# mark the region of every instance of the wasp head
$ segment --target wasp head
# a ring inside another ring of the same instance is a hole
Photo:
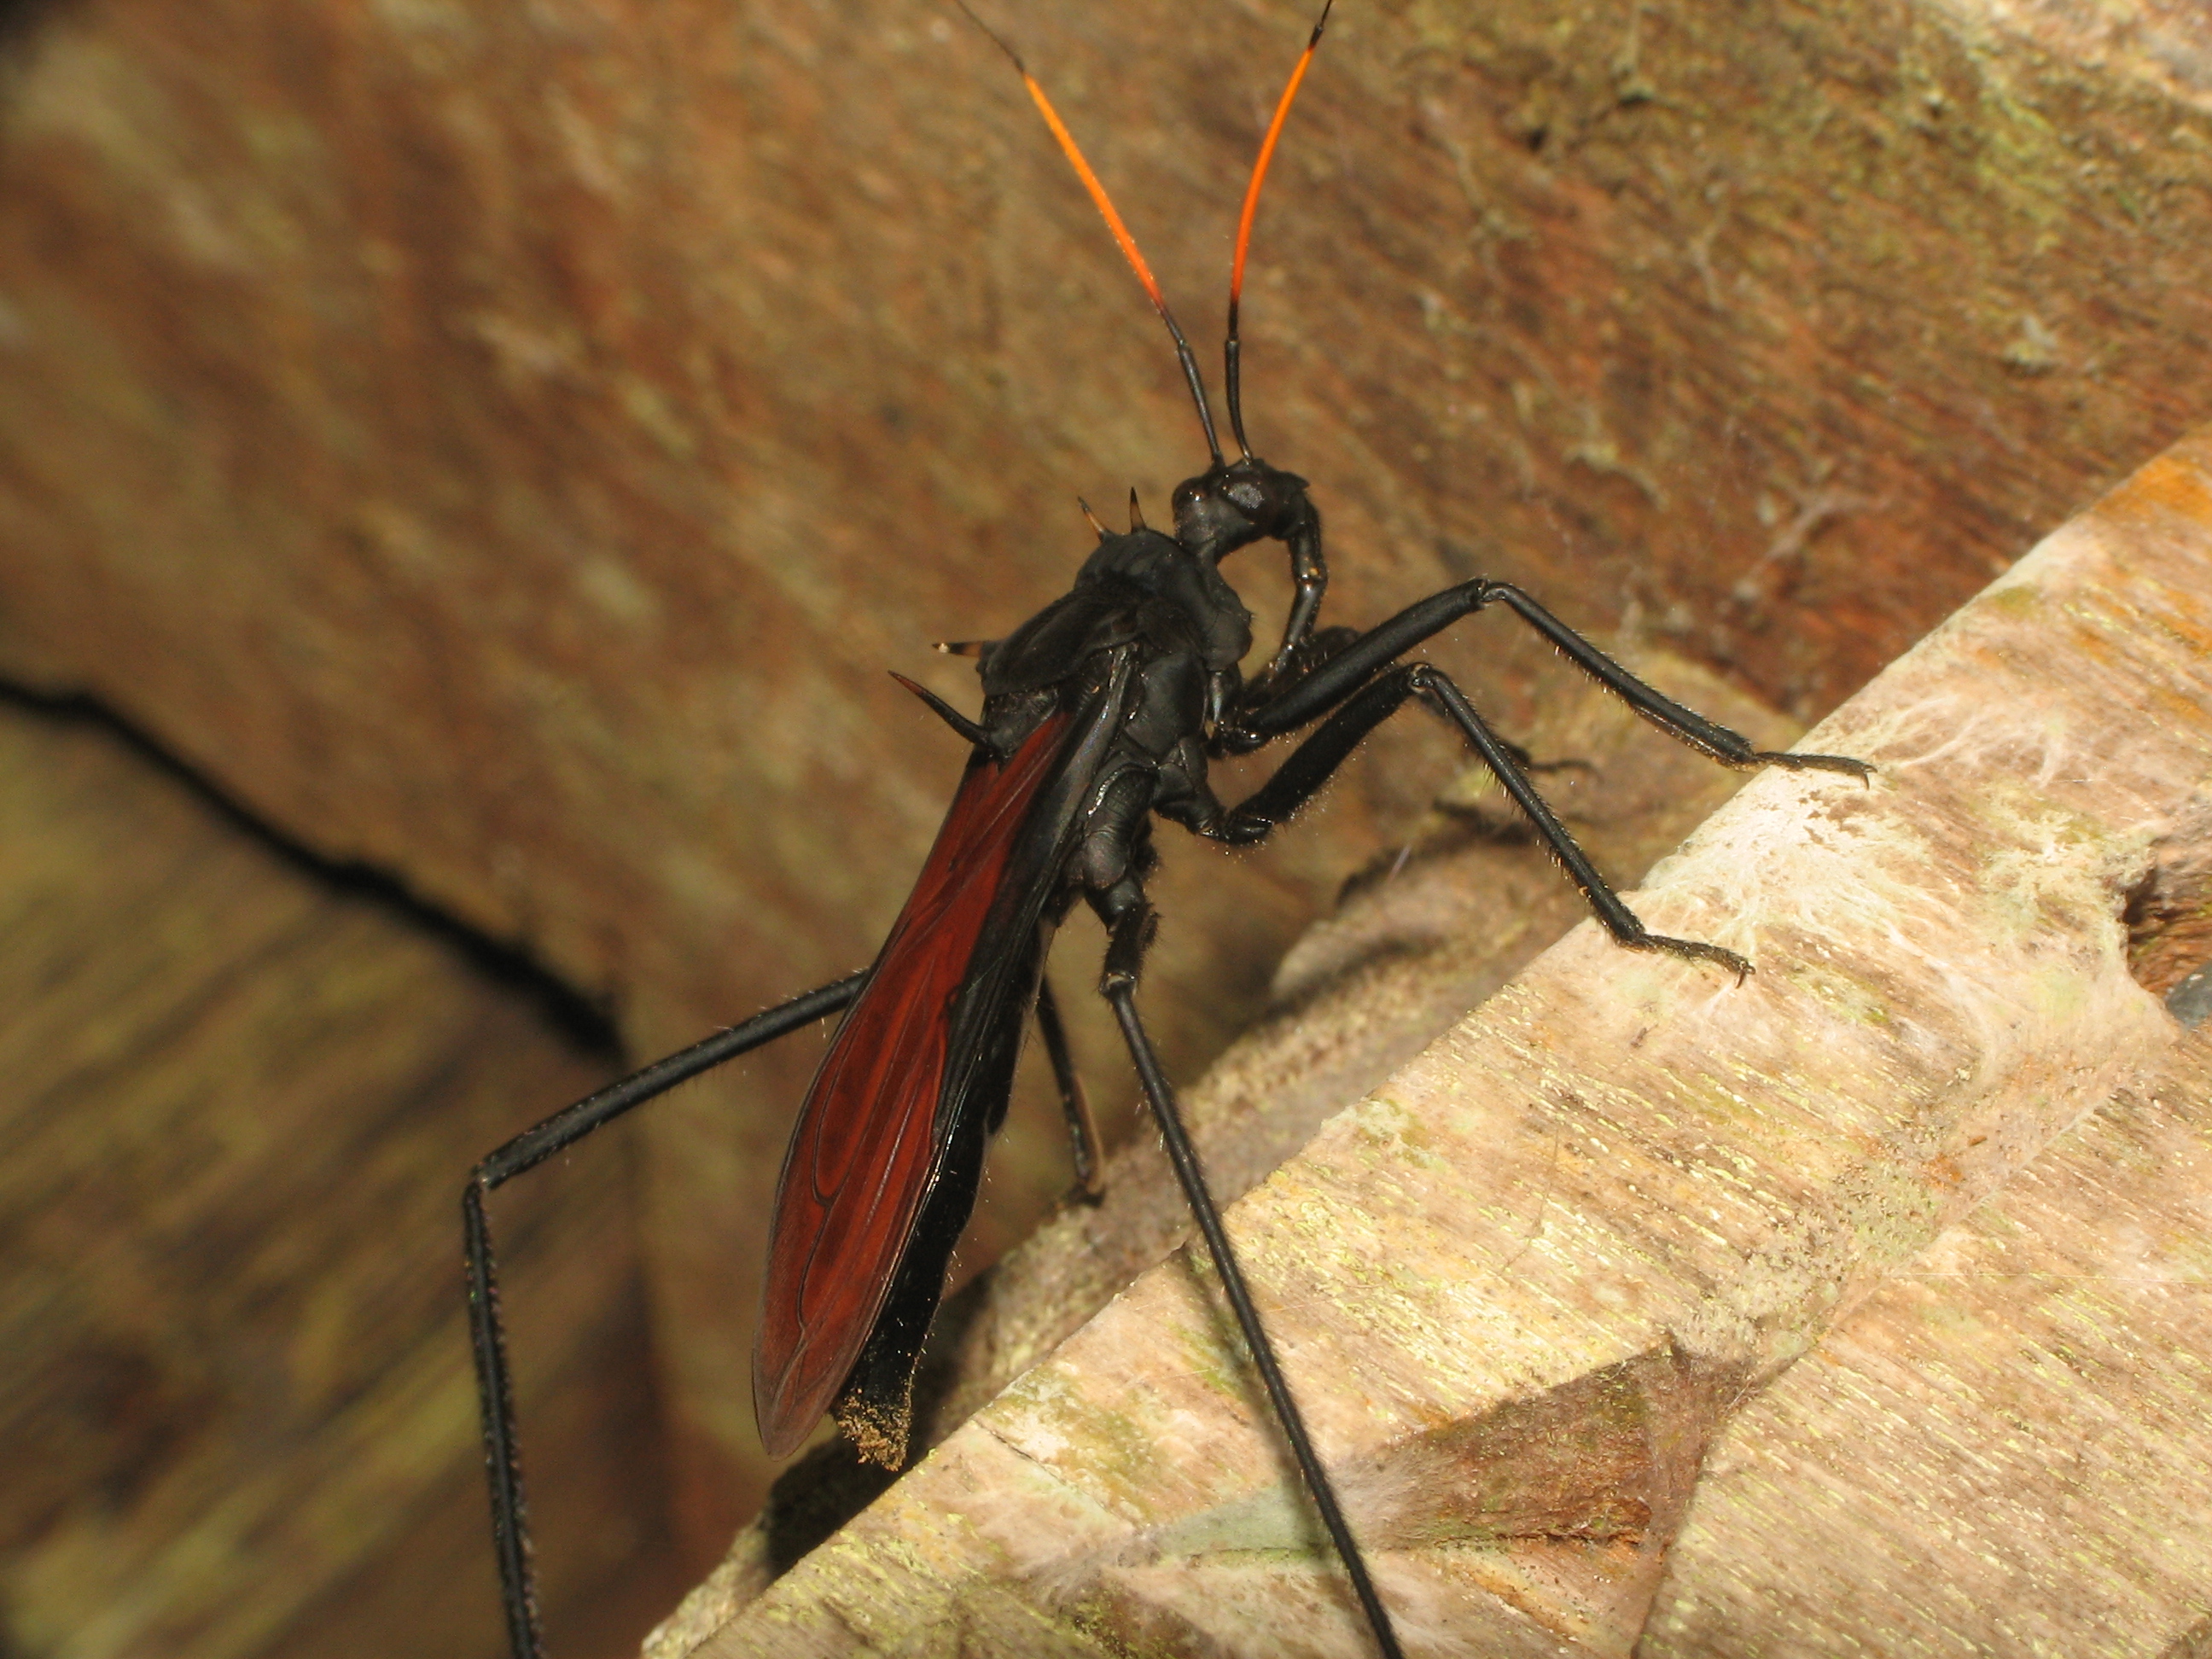
[[[1317,516],[1307,496],[1307,480],[1249,456],[1220,464],[1177,486],[1173,496],[1176,539],[1189,551],[1211,562],[1260,539],[1290,541],[1295,533],[1314,523]]]

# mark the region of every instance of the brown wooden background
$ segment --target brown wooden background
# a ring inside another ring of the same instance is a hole
[[[930,4],[441,0],[52,0],[9,29],[0,101],[0,678],[39,694],[86,693],[301,847],[373,868],[604,1006],[639,1058],[866,961],[929,836],[960,757],[885,669],[972,702],[972,681],[927,641],[1000,632],[1060,589],[1087,538],[1072,497],[1164,496],[1200,459],[1158,331],[988,43]],[[1526,581],[1577,625],[1640,630],[1802,718],[1828,708],[2063,515],[2202,416],[2212,376],[2212,76],[2202,6],[1430,3],[1346,0],[1293,125],[1261,225],[1247,356],[1255,441],[1310,477],[1330,521],[1336,616],[1359,620],[1477,571]],[[547,1037],[454,1037],[501,1104],[447,1111],[417,1066],[381,1104],[232,1094],[212,1048],[178,1082],[135,1083],[161,1038],[118,1020],[100,1066],[70,1063],[9,1103],[68,1143],[143,1087],[166,1113],[126,1205],[34,1182],[16,1212],[134,1240],[174,1189],[167,1277],[124,1274],[97,1291],[143,1324],[202,1308],[204,1352],[250,1343],[222,1229],[329,1229],[332,1259],[295,1251],[277,1278],[304,1298],[433,1239],[396,1325],[333,1311],[338,1351],[424,1341],[451,1268],[450,1197],[473,1151],[556,1104],[605,1059],[526,1060]],[[812,1050],[805,1038],[664,1108],[606,1159],[637,1185],[550,1257],[550,1358],[580,1379],[537,1413],[533,1468],[642,1434],[640,1557],[703,1564],[762,1490],[744,1379],[765,1188]],[[27,1653],[263,1654],[349,1574],[475,1572],[464,1395],[401,1459],[411,1474],[318,1507],[313,1393],[275,1359],[239,1363],[298,1413],[301,1451],[245,1440],[209,1466],[210,1492],[307,1458],[264,1554],[175,1556],[191,1595],[262,1611],[195,1635],[102,1530],[162,1525],[118,1466],[150,1471],[199,1398],[164,1337],[108,1396],[64,1364],[72,1328],[24,1246],[6,1261],[51,1399],[119,1399],[92,1451],[11,1417],[4,1456],[45,1480],[0,1567],[11,1641]],[[1309,21],[1302,4],[1047,4],[1002,15],[1118,194],[1196,336],[1212,334],[1236,202],[1259,128]],[[1442,740],[1414,728],[1386,737],[1303,831],[1264,860],[1172,849],[1152,1006],[1174,1066],[1188,1073],[1260,1006],[1272,963],[1346,874],[1391,842],[1452,769]],[[78,851],[79,874],[36,906],[59,951],[16,992],[7,1024],[37,1055],[129,1000],[106,985],[176,883],[94,880],[199,834],[188,812],[106,842],[63,808],[0,848],[9,871],[37,871],[49,837]],[[142,980],[270,972],[290,990],[258,1038],[295,1057],[343,1053],[305,1009],[337,969],[256,954],[249,904],[216,902]],[[1014,1236],[1064,1182],[1048,1116],[1022,1109],[969,1262]],[[1510,725],[1553,684],[1547,656],[1494,622],[1442,649]],[[356,1626],[422,1653],[484,1651],[489,1564],[482,1610],[392,1589]],[[422,1152],[425,1196],[338,1199],[335,1175],[375,1157],[396,1099],[453,1143]],[[357,1144],[325,1184],[285,1188],[209,1128],[221,1096],[282,1148]],[[650,1413],[577,1401],[592,1345],[613,1346]],[[432,1010],[364,1014],[364,1042],[458,1016],[426,969],[408,977]],[[434,1547],[423,1507],[447,1486],[469,1516]],[[158,1163],[189,1154],[222,1172],[179,1189]],[[24,739],[26,775],[55,768],[52,732]],[[1079,987],[1091,936],[1078,928],[1062,976]],[[240,1421],[277,1420],[248,1388]]]

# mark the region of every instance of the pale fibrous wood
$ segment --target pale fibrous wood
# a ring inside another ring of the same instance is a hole
[[[2194,1358],[2212,1346],[2212,1258],[2200,1219],[2212,1182],[2212,1057],[2130,970],[2157,952],[2138,926],[2148,892],[2202,912],[2212,820],[2212,433],[2187,440],[2059,531],[1807,737],[1805,746],[1873,761],[1875,781],[1769,772],[1742,790],[1633,896],[1652,925],[1745,951],[1760,971],[1740,987],[1697,965],[1622,952],[1586,925],[1381,1084],[1234,1208],[1230,1224],[1411,1652],[1474,1656],[2063,1652],[2154,1656],[2194,1650],[2212,1577],[2212,1382]],[[1313,1537],[1200,1274],[1181,1254],[1145,1276],[695,1654],[1361,1654],[1366,1641]]]

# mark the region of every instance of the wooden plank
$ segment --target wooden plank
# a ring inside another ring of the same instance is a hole
[[[111,1659],[163,1652],[225,1659],[412,1652],[489,1656],[505,1651],[490,1562],[459,1266],[456,1200],[467,1164],[542,1109],[603,1079],[610,1056],[566,1035],[532,994],[388,901],[283,854],[107,727],[8,700],[0,709],[0,1231],[8,1266],[0,1307],[0,1599],[7,1651],[40,1659]],[[673,1566],[659,1488],[636,1476],[659,1459],[625,1158],[617,1146],[501,1204],[544,1555],[568,1653],[619,1652],[646,1623]]]

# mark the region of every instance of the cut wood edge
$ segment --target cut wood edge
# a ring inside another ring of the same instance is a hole
[[[1741,988],[1695,964],[1622,952],[1586,925],[1346,1113],[1233,1210],[1230,1223],[1309,1416],[1412,1651],[1491,1655],[1763,1650],[1759,1632],[1822,1626],[1865,1641],[1939,1601],[1948,1626],[2064,1632],[2124,1609],[2131,1653],[2186,1640],[2212,1579],[2212,1541],[2155,1516],[2212,1512],[2212,1381],[2154,1358],[2212,1342],[2208,1265],[2172,1182],[2212,1171],[2212,1066],[2130,967],[2130,898],[2202,857],[2212,811],[2212,435],[2200,432],[2050,538],[1809,736],[1806,747],[1874,761],[1875,781],[1772,770],[1710,821],[1634,899],[1650,926],[1745,951],[1761,971]],[[1181,1255],[1146,1275],[848,1526],[697,1647],[697,1654],[1365,1652],[1337,1570],[1323,1558],[1200,1273]],[[2145,1369],[2068,1372],[2070,1415],[2013,1427],[2014,1483],[1991,1492],[1992,1447],[1957,1433],[2050,1352],[2050,1285],[2070,1260],[2103,1289],[2097,1310],[2144,1341]],[[1917,1432],[1898,1322],[1970,1392],[1946,1436]],[[1942,1585],[1972,1582],[1995,1527],[2041,1552],[1978,1607]],[[2071,1420],[2095,1420],[2115,1459],[2065,1440]],[[2124,1259],[2157,1281],[2149,1303],[2126,1293]],[[2022,1255],[2020,1216],[2061,1230]],[[1854,1412],[1884,1382],[1883,1411]]]

